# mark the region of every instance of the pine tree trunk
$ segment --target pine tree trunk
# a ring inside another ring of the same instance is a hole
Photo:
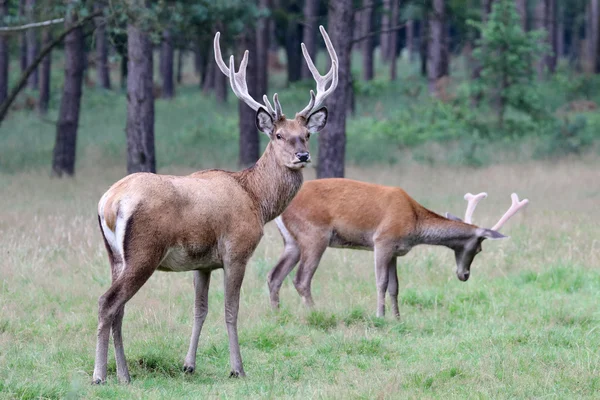
[[[521,16],[522,26],[523,31],[527,32],[527,0],[516,0],[516,4],[517,10],[520,16]],[[544,1],[542,0],[537,0],[540,1]]]
[[[170,99],[174,97],[174,51],[171,31],[167,29],[163,33],[163,38],[161,46],[161,51],[160,53],[162,69],[162,98]]]
[[[211,45],[211,47],[207,49],[207,54],[206,58],[207,58],[202,89],[204,93],[209,93],[215,89],[215,82],[216,74],[221,74],[220,70],[216,66],[214,59],[214,52]]]
[[[27,48],[27,66],[31,65],[36,58],[39,50],[39,43],[38,41],[37,30],[34,28],[26,30]],[[33,22],[35,17],[35,12],[36,0],[26,0],[26,13],[28,20]],[[39,69],[36,68],[34,72],[30,77],[28,81],[28,86],[30,89],[37,90],[39,83]]]
[[[547,2],[546,28],[548,32],[548,42],[550,50],[547,54],[545,59],[547,68],[550,73],[554,73],[556,69],[557,61],[557,35],[558,37],[557,28],[558,28],[557,21],[557,0],[546,0]]]
[[[194,48],[194,71],[197,77],[202,77],[203,73],[203,58],[202,49],[200,44],[198,40]],[[200,87],[202,84],[202,79],[200,79]]]
[[[327,101],[329,116],[327,126],[319,135],[319,149],[317,174],[318,178],[335,177],[344,177],[344,171],[346,136],[346,114],[350,76],[350,69],[353,11],[352,0],[339,0],[329,3],[329,17],[328,30],[339,59],[339,83],[334,94]]]
[[[363,80],[369,81],[374,78],[373,43],[373,37],[368,37],[363,40],[362,46],[363,54]],[[363,0],[363,9],[361,13],[361,30],[363,35],[369,34],[373,29],[374,0]]]
[[[121,57],[120,70],[120,85],[122,89],[126,89],[127,87],[128,67],[129,63],[129,59],[128,55],[122,55]]]
[[[555,51],[556,37],[556,25],[554,21],[555,0],[539,0],[536,6],[536,28],[545,31],[546,35],[543,41],[547,46],[548,50],[539,61],[537,66],[538,74],[538,78],[544,78],[546,69],[550,73],[554,72],[556,64],[556,59],[553,53]],[[595,57],[593,56],[591,65],[593,69]],[[597,31],[598,23],[596,20],[595,26]],[[597,6],[597,0],[591,0],[595,1]],[[590,54],[594,55],[595,51]]]
[[[214,88],[216,101],[219,103],[226,103],[229,90],[229,80],[218,68],[214,68]]]
[[[414,27],[414,20],[411,19],[406,21],[406,47],[408,54],[409,58],[409,62],[413,63],[415,50],[414,41]]]
[[[304,9],[303,41],[311,58],[315,60],[317,46],[316,45],[316,35],[318,31],[317,21],[319,4],[319,0],[305,0]],[[309,70],[306,63],[302,63],[301,74],[301,79],[313,79],[312,75]]]
[[[127,137],[127,173],[144,172],[156,172],[154,133],[154,117],[153,70],[153,47],[148,33],[144,32],[131,22],[127,27],[128,37],[128,56],[129,60],[127,82],[127,100],[128,98],[126,131]]]
[[[390,36],[388,32],[385,32],[390,28],[391,0],[383,0],[382,10],[381,27],[382,32],[380,35],[380,47],[381,59],[386,63],[389,59],[389,42]]]
[[[593,72],[597,63],[597,55],[599,27],[599,16],[600,18],[599,0],[590,0],[588,11],[588,22],[586,32],[587,54],[587,63],[586,72]]]
[[[60,177],[64,175],[73,176],[75,172],[76,143],[82,91],[84,62],[83,61],[84,43],[83,28],[79,27],[68,34],[64,40],[65,76],[56,134],[56,140],[53,154],[52,175]],[[72,12],[67,18],[65,25],[67,26],[73,23],[77,18]]]
[[[22,74],[26,70],[28,65],[27,62],[27,35],[25,31],[19,35],[19,61],[20,67]],[[19,0],[19,7],[18,12],[19,18],[21,22],[25,23],[26,19],[26,0]]]
[[[47,54],[41,64],[40,85],[39,97],[38,106],[38,112],[42,115],[47,114],[50,95],[51,67],[51,53]],[[45,29],[42,34],[42,44],[44,48],[52,41],[51,33],[49,29]]]
[[[249,107],[246,103],[240,100],[238,103],[239,115],[239,127],[240,131],[239,144],[239,165],[242,167],[247,167],[255,163],[259,157],[259,137],[256,125],[256,112]],[[258,74],[256,59],[249,58],[246,73],[246,80],[249,94],[253,98],[257,99],[260,97],[257,92],[257,82],[256,77]],[[239,43],[238,59],[241,59],[245,50],[248,50],[252,54],[256,54],[256,32],[253,30],[248,30],[242,37]]]
[[[391,65],[390,68],[390,80],[395,81],[397,78],[397,69],[398,47],[398,32],[392,32],[390,44]],[[392,15],[391,13],[392,20],[391,25],[395,26],[398,22],[399,18],[399,0],[392,0]]]
[[[468,63],[473,66],[471,73],[471,79],[474,81],[478,80],[481,76],[482,66],[480,62],[472,59],[472,51],[473,50],[469,49],[469,56],[468,58],[472,60],[472,63]],[[488,17],[491,11],[492,5],[493,0],[482,0],[481,7],[481,17],[483,23],[487,23]],[[477,107],[482,98],[483,93],[479,91],[474,93],[471,97],[471,104],[475,107]],[[479,34],[476,35],[479,36]]]
[[[182,82],[183,67],[184,61],[184,53],[185,53],[183,49],[179,49],[177,52],[178,56],[177,57],[176,81],[179,86]]]
[[[561,7],[558,15],[557,22],[557,26],[556,49],[556,55],[558,59],[557,62],[563,57],[565,56],[565,36],[564,13],[564,7]]]
[[[300,42],[301,44],[301,34],[299,25],[295,20],[289,19],[286,36],[287,71],[288,73],[288,82],[295,82],[300,80],[301,76],[302,56]]]
[[[427,64],[429,49],[430,38],[429,31],[429,17],[426,15],[424,19],[420,23],[420,50],[421,66],[420,70],[423,77],[427,77]]]
[[[106,23],[103,17],[98,17],[96,20],[96,30],[95,34],[96,54],[97,86],[101,88],[111,90],[110,72],[108,60],[108,40],[106,32]],[[100,9],[100,3],[97,3],[96,8]]]
[[[445,36],[444,32],[445,26],[445,9],[444,0],[433,0],[433,9],[429,19],[430,40],[429,44],[427,72],[428,72],[428,81],[429,93],[437,97],[437,81],[443,76],[444,66],[444,54],[443,56],[444,46],[443,41]]]
[[[4,35],[0,35],[0,105],[7,98],[8,92],[9,66],[9,44],[8,37]],[[3,19],[7,16],[9,12],[8,5],[8,0],[0,0],[0,24],[4,25],[3,24]]]
[[[261,97],[267,93],[268,89],[268,70],[269,48],[269,41],[270,37],[269,32],[269,28],[270,18],[262,17],[258,22],[256,29],[256,67],[257,71],[256,76],[256,92],[260,99]],[[270,6],[270,0],[259,0],[259,5],[262,10],[267,10]]]

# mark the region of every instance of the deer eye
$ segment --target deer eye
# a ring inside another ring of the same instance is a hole
[[[276,134],[276,138],[278,139],[282,139],[282,136],[280,134]]]
[[[307,133],[306,139],[308,139],[306,140],[310,139],[310,135],[311,137],[310,133],[311,132]]]

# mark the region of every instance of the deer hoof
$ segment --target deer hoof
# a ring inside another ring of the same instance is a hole
[[[229,377],[232,378],[236,378],[245,377],[245,373],[242,371],[236,371],[232,370],[230,373]]]
[[[92,381],[93,386],[94,385],[98,385],[106,383],[105,379],[98,378],[94,378]]]
[[[194,373],[195,369],[195,366],[191,365],[184,365],[183,368],[183,372],[190,374]]]

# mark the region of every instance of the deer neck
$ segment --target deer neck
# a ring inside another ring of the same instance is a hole
[[[428,210],[424,210],[418,218],[418,227],[416,235],[416,240],[417,244],[437,245],[448,247],[453,249],[462,245],[468,240],[472,238],[475,234],[476,227],[472,225],[462,222],[450,220]]]
[[[251,167],[236,174],[240,183],[248,193],[255,203],[260,217],[264,224],[272,220],[282,213],[297,193],[303,182],[303,175],[302,170],[292,170],[279,163],[270,142],[265,151],[259,160]]]

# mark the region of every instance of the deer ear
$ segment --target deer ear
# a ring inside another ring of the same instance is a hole
[[[464,222],[463,221],[462,219],[447,212],[445,215],[447,219],[454,221],[460,222]]]
[[[485,239],[496,240],[501,239],[508,238],[508,236],[506,236],[497,231],[490,229],[485,229],[480,228],[482,232],[478,232],[478,236]]]
[[[256,115],[256,125],[258,130],[263,132],[271,137],[274,131],[274,122],[272,116],[263,108],[259,108]]]
[[[308,117],[306,125],[307,128],[310,133],[316,133],[322,130],[326,126],[328,115],[327,107],[323,107],[313,113]]]

